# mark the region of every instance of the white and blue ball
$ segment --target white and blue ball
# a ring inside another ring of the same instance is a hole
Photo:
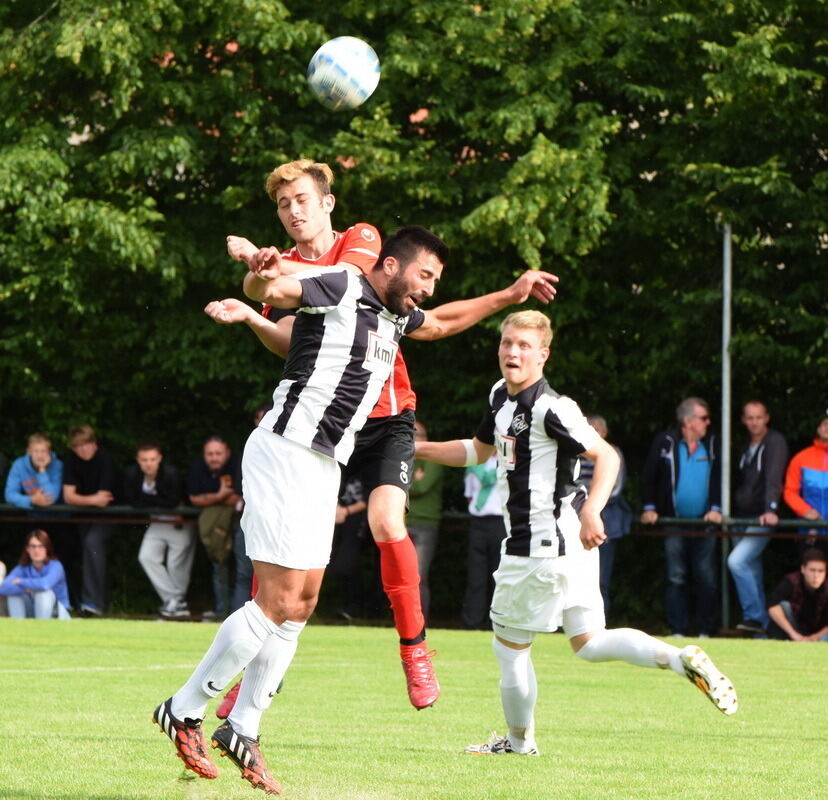
[[[380,77],[380,66],[378,58],[372,47],[358,37],[342,36],[329,40],[318,49],[309,62],[307,76],[311,88],[321,103],[326,107],[332,110],[356,108],[369,98],[376,88]]]

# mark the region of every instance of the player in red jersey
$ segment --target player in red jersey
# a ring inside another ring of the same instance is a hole
[[[421,609],[416,551],[405,527],[405,509],[414,453],[414,413],[416,401],[402,356],[398,349],[393,372],[359,437],[348,470],[360,471],[368,499],[368,523],[380,553],[381,575],[384,589],[390,601],[401,648],[401,658],[411,702],[418,709],[432,705],[440,694],[426,642],[425,621]],[[330,191],[333,176],[328,165],[302,160],[282,165],[272,172],[267,181],[267,192],[277,206],[278,217],[296,245],[283,253],[272,247],[260,249],[242,237],[228,236],[228,254],[249,266],[245,282],[268,278],[268,270],[277,265],[281,275],[315,267],[346,265],[365,274],[374,266],[380,247],[380,236],[372,226],[360,223],[342,233],[332,230],[331,215],[336,201]],[[547,303],[554,297],[556,277],[544,272],[529,270],[507,289],[480,297],[441,305],[431,312],[441,324],[435,339],[461,332],[482,319],[510,305],[523,302],[531,295]],[[240,300],[230,298],[210,303],[204,311],[218,323],[246,323],[268,349],[284,358],[289,345],[294,317],[265,307],[260,315]]]

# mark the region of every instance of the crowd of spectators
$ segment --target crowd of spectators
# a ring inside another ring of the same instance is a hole
[[[243,507],[240,460],[221,436],[210,435],[184,474],[169,461],[159,443],[147,440],[136,445],[134,461],[121,470],[88,424],[71,428],[64,460],[57,456],[48,437],[36,432],[29,437],[25,453],[11,463],[5,483],[5,501],[39,517],[53,512],[57,523],[66,519],[48,508],[58,503],[80,509],[118,504],[152,510],[137,557],[160,602],[159,614],[167,618],[189,618],[188,592],[195,553],[200,541],[212,568],[213,607],[205,615],[223,618],[251,597],[252,564],[245,554],[239,521]],[[728,564],[743,616],[736,627],[746,634],[803,641],[828,638],[828,528],[807,527],[808,522],[828,519],[828,410],[818,418],[813,444],[790,458],[785,437],[770,426],[770,415],[764,403],[755,399],[743,404],[744,443],[734,452],[732,514],[751,523],[731,530]],[[653,438],[640,478],[642,525],[661,524],[664,544],[666,624],[674,636],[717,634],[720,597],[716,564],[717,537],[709,534],[722,523],[720,444],[712,430],[710,406],[700,397],[687,397],[676,408],[676,426]],[[72,609],[83,616],[103,616],[109,609],[108,546],[115,528],[111,521],[85,521],[74,524],[80,545],[81,581],[73,604],[63,567],[47,532],[38,528],[27,533],[18,565],[8,569],[0,562],[0,615],[68,618]],[[487,628],[492,581],[505,531],[495,457],[455,478],[462,483],[469,516],[465,585],[460,612],[467,629]],[[352,476],[342,485],[329,572],[339,615],[348,620],[380,612],[377,570],[365,565],[376,560],[366,530],[366,503],[358,476]],[[430,614],[429,573],[441,529],[443,488],[452,480],[451,472],[429,462],[414,463],[407,525],[418,554],[423,610]],[[803,522],[798,541],[800,569],[786,576],[766,600],[762,555],[786,507]],[[631,530],[632,512],[624,496],[626,473],[622,456],[619,476],[603,516],[608,539],[600,548],[601,589],[606,609],[610,608],[613,563],[618,540]],[[660,518],[698,519],[702,526],[690,532],[678,522],[660,523]],[[587,419],[604,439],[609,432],[604,418],[593,414]],[[592,464],[581,457],[578,478],[589,486]],[[195,517],[172,513],[183,505],[200,509]],[[426,438],[425,426],[417,422],[417,437]]]

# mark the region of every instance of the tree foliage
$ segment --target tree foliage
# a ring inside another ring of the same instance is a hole
[[[336,165],[337,226],[366,219],[388,233],[400,224],[423,223],[445,236],[454,251],[438,298],[451,299],[500,288],[526,266],[547,268],[561,276],[559,297],[551,311],[557,335],[550,382],[606,417],[633,464],[682,396],[697,393],[715,402],[720,390],[721,225],[734,231],[734,397],[762,396],[795,442],[810,435],[828,383],[826,248],[826,13],[822,0],[666,0],[492,0],[488,2],[365,0],[310,5],[292,0],[112,0],[10,0],[0,8],[0,297],[3,311],[1,448],[16,454],[32,430],[45,429],[61,439],[71,421],[88,420],[126,457],[138,437],[154,433],[184,460],[214,430],[240,444],[251,409],[268,397],[281,369],[246,330],[214,327],[200,311],[209,299],[238,294],[242,273],[224,254],[224,236],[232,231],[264,243],[287,244],[262,185],[266,174],[279,162],[304,155]],[[405,345],[424,416],[438,435],[472,431],[485,390],[496,377],[494,321],[444,343]],[[374,96],[356,112],[327,113],[311,96],[304,77],[307,61],[323,40],[346,33],[368,39],[380,55],[384,75]]]

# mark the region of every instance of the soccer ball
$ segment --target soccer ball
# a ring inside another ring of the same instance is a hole
[[[327,41],[318,49],[309,62],[307,76],[311,88],[321,103],[332,111],[342,108],[352,109],[359,106],[371,95],[378,85],[380,74],[380,67],[377,55],[370,45],[358,38],[349,36],[341,36]]]

